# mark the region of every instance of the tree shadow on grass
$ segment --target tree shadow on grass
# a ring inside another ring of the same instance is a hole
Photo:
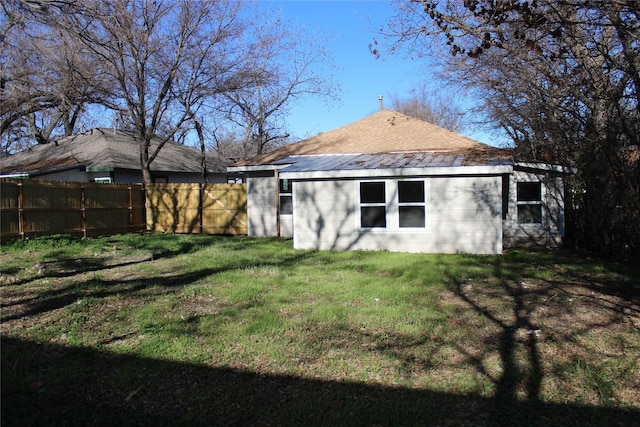
[[[142,279],[116,280],[91,279],[60,288],[46,291],[36,297],[28,297],[15,301],[10,305],[24,305],[23,309],[11,315],[3,316],[1,321],[5,322],[19,318],[33,316],[58,309],[74,303],[83,298],[106,298],[113,295],[122,294],[131,294],[144,291],[160,284],[163,288],[177,288],[184,287],[218,272],[218,269],[202,269],[197,271],[183,274],[158,276]]]
[[[305,379],[299,377],[273,376],[109,353],[85,348],[73,348],[2,337],[2,426],[53,425],[127,425],[215,426],[326,425],[360,426],[413,425],[631,425],[637,422],[640,412],[589,406],[548,404],[534,401],[523,402],[505,397],[487,398],[471,394],[461,395],[427,391]]]

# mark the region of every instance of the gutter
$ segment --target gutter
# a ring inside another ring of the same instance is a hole
[[[577,174],[577,168],[568,166],[550,164],[546,163],[524,162],[516,162],[514,166],[516,168],[529,169],[546,171],[559,173],[566,174]]]

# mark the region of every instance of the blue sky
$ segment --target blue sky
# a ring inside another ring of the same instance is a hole
[[[292,108],[287,123],[292,135],[298,138],[312,136],[354,122],[379,110],[378,97],[383,95],[385,107],[390,107],[390,94],[404,96],[413,88],[429,80],[432,73],[423,60],[412,60],[406,55],[392,55],[384,50],[380,60],[370,53],[369,45],[376,39],[375,29],[382,27],[393,14],[393,8],[391,2],[376,0],[280,0],[262,0],[268,7],[280,11],[284,19],[294,21],[314,32],[327,37],[330,41],[328,48],[337,68],[335,77],[340,87],[340,99],[330,105],[320,99],[308,98],[296,103]],[[468,131],[463,134],[490,144],[490,139],[485,133]]]

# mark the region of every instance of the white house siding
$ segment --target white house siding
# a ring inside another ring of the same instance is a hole
[[[300,249],[332,249],[341,250],[362,248],[367,249],[374,249],[362,245],[358,240],[356,217],[356,197],[354,180],[332,181],[295,181],[292,186],[293,192],[293,235],[294,247]]]
[[[550,173],[536,173],[527,171],[517,170],[510,176],[509,185],[509,208],[504,223],[504,247],[530,246],[556,247],[560,245],[564,236],[564,189],[562,176]],[[542,224],[519,224],[517,218],[517,182],[542,182]]]
[[[293,215],[288,214],[286,215],[280,215],[280,237],[285,239],[289,239],[293,237]]]
[[[400,251],[404,252],[465,253],[502,253],[501,179],[498,175],[478,177],[426,177],[427,207],[427,223],[424,231],[395,229],[359,229],[357,214],[358,210],[357,200],[358,180],[306,181],[296,181],[293,186],[294,222],[294,247],[301,249],[333,249],[340,250],[355,249]]]
[[[276,181],[272,172],[250,174],[247,178],[247,207],[248,229],[248,235],[254,237],[269,237],[277,235],[276,206]]]

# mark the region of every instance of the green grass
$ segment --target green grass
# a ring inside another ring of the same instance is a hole
[[[138,234],[89,239],[60,236],[2,243],[0,282],[2,286],[2,425],[53,424],[149,424],[330,425],[501,424],[519,421],[528,424],[594,424],[635,419],[640,408],[637,375],[640,370],[638,267],[604,262],[568,253],[513,251],[501,256],[403,254],[382,252],[295,251],[290,243],[272,239],[228,238],[207,236]]]

